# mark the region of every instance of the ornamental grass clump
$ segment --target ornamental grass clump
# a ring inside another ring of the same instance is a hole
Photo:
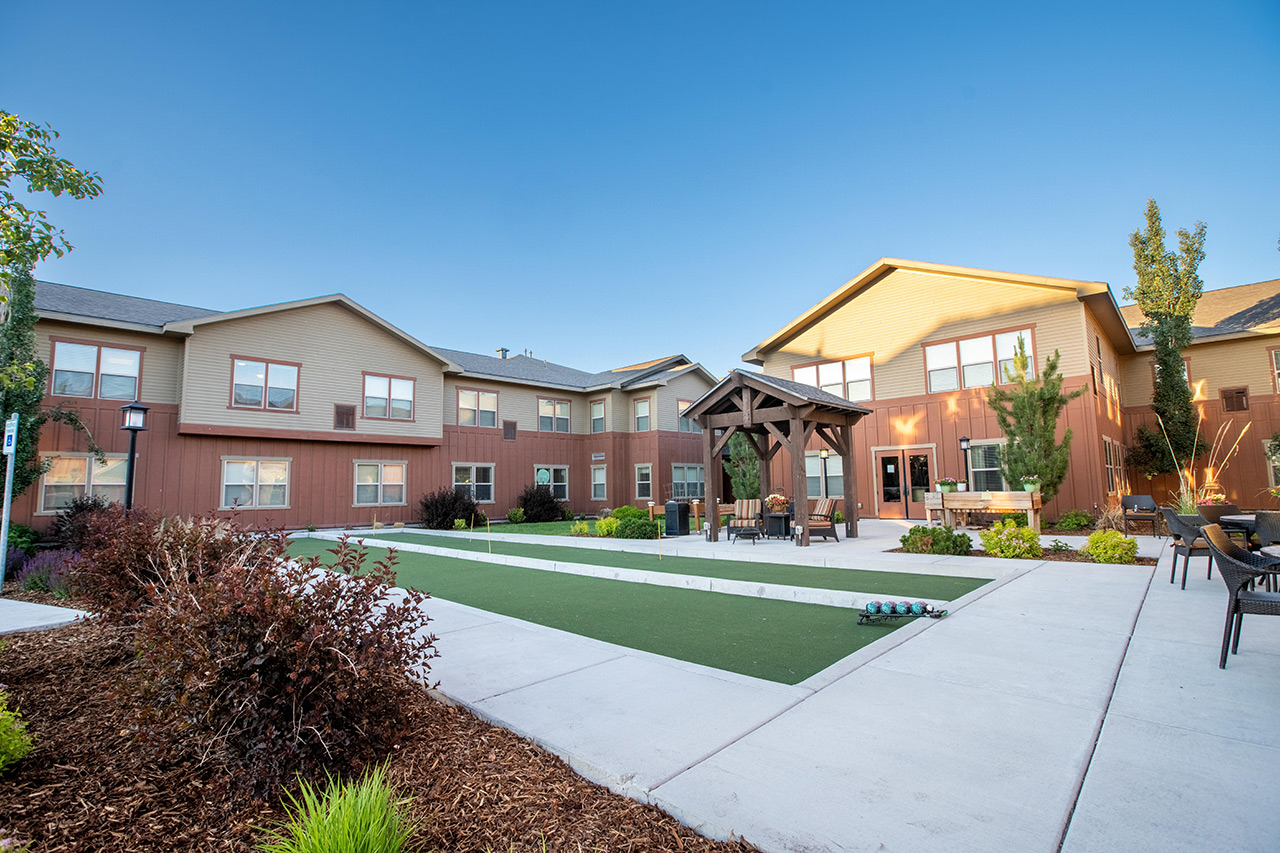
[[[410,801],[400,799],[387,780],[385,766],[380,766],[365,774],[358,782],[343,782],[330,776],[323,790],[303,780],[297,798],[287,791],[284,804],[289,817],[257,846],[266,853],[396,853],[420,848],[411,841],[418,827],[405,811]]]
[[[1019,527],[1015,522],[1002,520],[994,523],[991,528],[979,533],[984,548],[988,555],[1001,558],[1040,558],[1043,554],[1038,532],[1028,527]]]
[[[1137,559],[1138,544],[1136,540],[1126,537],[1117,530],[1097,530],[1089,536],[1085,546],[1080,550],[1080,554],[1098,563],[1121,564],[1133,564]]]
[[[972,548],[972,541],[968,534],[958,532],[948,527],[935,527],[915,525],[900,540],[904,552],[911,553],[946,555],[968,555]]]

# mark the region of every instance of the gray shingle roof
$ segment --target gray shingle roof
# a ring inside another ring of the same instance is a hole
[[[668,359],[664,359],[611,371],[590,373],[562,365],[522,355],[502,358],[432,346],[432,350],[460,365],[466,373],[509,379],[513,381],[560,386],[583,390],[593,389],[616,384],[620,386],[653,372]]]
[[[1197,305],[1193,318],[1192,333],[1194,338],[1198,338],[1250,331],[1280,332],[1280,279],[1255,283],[1204,291]],[[1127,305],[1120,308],[1125,321],[1131,329],[1137,343],[1146,345],[1152,342],[1138,329],[1144,318],[1137,305]]]
[[[215,315],[223,312],[191,306],[111,293],[49,282],[36,281],[35,306],[38,313],[52,313],[149,326],[159,329],[167,323]]]

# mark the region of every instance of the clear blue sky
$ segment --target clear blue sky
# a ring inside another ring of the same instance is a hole
[[[1140,225],[1148,196],[1160,202],[1168,232],[1203,219],[1209,233],[1202,275],[1208,288],[1280,278],[1280,3],[1266,2],[915,4],[690,2],[206,3],[7,0],[0,11],[0,107],[61,131],[60,153],[103,176],[106,192],[96,201],[46,203],[77,251],[36,271],[48,280],[228,310],[341,291],[428,343],[487,353],[502,345],[584,369],[600,369],[681,351],[718,373],[739,365],[740,355],[883,255],[1108,282],[1118,294],[1133,281],[1127,234]]]

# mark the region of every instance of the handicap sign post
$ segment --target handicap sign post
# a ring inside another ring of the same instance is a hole
[[[3,513],[0,519],[0,587],[3,586],[8,548],[8,537],[11,508],[11,498],[14,473],[17,435],[19,414],[14,412],[6,422],[3,443],[3,453],[6,457],[6,475],[3,498]]]

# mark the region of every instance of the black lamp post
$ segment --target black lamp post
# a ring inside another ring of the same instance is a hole
[[[126,473],[125,509],[132,509],[137,433],[146,429],[145,422],[148,408],[135,401],[122,406],[123,422],[121,428],[130,432],[130,445]]]
[[[970,448],[970,440],[968,436],[963,436],[959,439],[959,443],[964,463],[964,478],[967,484],[969,477],[969,467],[968,452]]]
[[[826,448],[822,448],[819,453],[821,461],[821,472],[822,480],[820,492],[826,497],[830,497],[827,493],[827,483],[828,479],[827,470],[827,462],[829,455],[829,450]]]

